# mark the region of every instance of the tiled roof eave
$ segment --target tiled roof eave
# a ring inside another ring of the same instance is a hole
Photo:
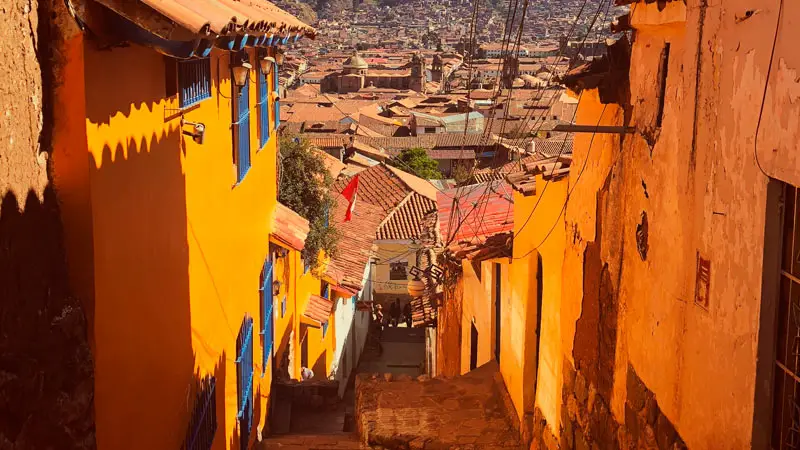
[[[316,30],[266,0],[117,0],[96,0],[151,33],[166,39],[172,38],[163,26],[163,22],[154,18],[153,12],[172,22],[190,34],[206,39],[221,36],[233,37],[238,36],[265,37],[248,43],[266,44],[266,36],[275,35],[281,38],[291,38],[304,36],[314,39]]]

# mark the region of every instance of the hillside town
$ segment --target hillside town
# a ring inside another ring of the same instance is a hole
[[[712,3],[677,0],[444,0],[196,0],[12,0],[0,17],[0,237],[0,449],[231,449],[491,449],[558,450],[794,449],[800,445],[800,200],[798,55],[793,48],[796,7],[783,0]]]

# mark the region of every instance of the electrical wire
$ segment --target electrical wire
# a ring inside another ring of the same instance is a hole
[[[585,34],[580,46],[579,47],[578,54],[582,49],[586,40],[590,34],[595,25],[601,11],[604,3],[601,1],[598,5],[598,7],[594,17],[590,25],[588,32]],[[548,179],[543,189],[542,193],[539,197],[536,204],[520,230],[515,235],[515,237],[522,231],[529,221],[533,214],[547,187],[549,183],[550,179]],[[565,145],[569,135],[565,135],[565,139],[559,151],[557,158],[560,157],[563,152]],[[608,11],[610,7],[610,0],[606,1],[606,11]],[[578,109],[576,105],[575,111],[573,114],[573,122]],[[551,176],[555,169],[555,165],[551,171]],[[552,108],[552,98],[551,100],[551,104],[548,110]],[[469,212],[466,217],[470,217],[471,211]],[[510,205],[507,212],[507,217],[510,210]],[[477,203],[480,203],[481,198],[479,198]],[[575,18],[577,23],[579,16]],[[488,186],[484,193],[488,192]],[[476,218],[481,215],[480,214],[476,214]],[[486,202],[488,208],[488,197]],[[477,232],[474,237],[477,238]],[[580,97],[578,102],[580,104]],[[585,6],[586,1],[583,5]],[[572,28],[574,31],[574,26]],[[498,168],[496,171],[500,170]],[[581,10],[583,10],[583,6]],[[606,15],[607,18],[607,12]],[[513,90],[513,84],[512,87]]]
[[[594,132],[591,137],[585,160],[571,188],[568,192],[561,209],[553,225],[540,243],[524,254],[518,257],[514,257],[511,259],[521,259],[526,257],[539,248],[544,244],[553,232],[565,210],[572,193],[577,186],[584,171],[588,163],[594,139],[598,133]],[[609,170],[615,166],[623,150],[621,147],[617,155]],[[605,104],[598,120],[598,127],[600,123],[607,107]]]
[[[760,107],[754,139],[754,157],[756,164],[759,169],[765,176],[770,177],[770,176],[763,168],[759,160],[758,153],[758,142],[769,85],[770,80],[773,68],[780,26],[784,8],[784,0],[780,0],[778,15],[776,22],[772,46],[763,94]]]

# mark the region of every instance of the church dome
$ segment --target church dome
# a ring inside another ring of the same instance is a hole
[[[345,60],[343,67],[347,69],[367,69],[368,65],[366,61],[360,57],[357,51],[355,51],[352,56]]]

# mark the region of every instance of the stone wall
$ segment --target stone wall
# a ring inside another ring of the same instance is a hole
[[[619,423],[609,409],[609,401],[598,391],[597,386],[587,378],[585,371],[575,369],[568,359],[564,359],[564,381],[562,395],[563,406],[559,436],[553,435],[538,407],[534,419],[532,448],[553,450],[558,449],[582,450],[599,449],[647,449],[670,450],[687,449],[686,445],[677,432],[673,424],[662,412],[655,395],[640,379],[632,366],[628,366],[626,381],[626,394],[624,423]]]

